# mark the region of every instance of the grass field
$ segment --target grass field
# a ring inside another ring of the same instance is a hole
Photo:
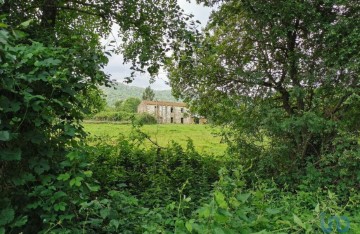
[[[157,124],[153,125],[144,125],[140,130],[150,136],[152,140],[156,142],[161,146],[166,147],[171,141],[175,141],[185,148],[188,138],[192,139],[196,150],[202,153],[207,153],[216,155],[220,155],[224,153],[226,149],[226,144],[220,143],[221,139],[219,136],[213,135],[219,130],[208,125],[195,125],[173,124]],[[133,127],[129,124],[99,123],[84,123],[85,131],[91,134],[89,136],[100,137],[110,143],[118,138],[122,133],[126,138],[130,136]],[[146,147],[151,145],[150,141],[146,140]]]

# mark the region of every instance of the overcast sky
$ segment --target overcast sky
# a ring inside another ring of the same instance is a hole
[[[114,55],[109,58],[109,63],[104,69],[106,73],[111,75],[111,79],[114,79],[120,82],[122,82],[124,78],[130,76],[131,71],[130,68],[131,64],[123,64],[122,55]],[[178,0],[179,4],[185,11],[185,13],[193,14],[195,19],[193,20],[199,20],[201,23],[201,27],[205,26],[208,20],[211,10],[210,8],[202,6],[203,5],[198,5],[192,0],[191,3],[186,2],[186,0]],[[171,89],[165,82],[167,80],[165,72],[161,72],[153,85],[149,83],[149,76],[146,74],[136,74],[136,78],[130,85],[141,87],[146,87],[150,85],[152,89],[159,90]],[[111,36],[108,40],[113,40],[113,36]],[[116,29],[114,27],[114,32]],[[113,34],[116,35],[116,33]]]

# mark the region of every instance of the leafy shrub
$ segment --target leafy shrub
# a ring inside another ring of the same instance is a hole
[[[147,150],[143,149],[136,141],[132,142],[125,140],[120,140],[117,146],[101,145],[97,145],[91,150],[93,163],[94,177],[108,190],[116,190],[124,188],[132,194],[142,198],[143,204],[152,205],[156,204],[163,200],[163,205],[170,201],[176,201],[178,198],[178,191],[185,183],[186,185],[182,192],[195,200],[199,200],[211,190],[212,183],[218,179],[217,172],[222,164],[218,160],[208,157],[199,155],[193,148],[192,144],[185,150],[175,143],[167,148],[154,148]]]
[[[157,122],[156,118],[152,115],[148,113],[140,113],[142,114],[137,114],[135,117],[135,121],[136,123],[141,125],[146,124],[156,124]]]
[[[192,218],[186,220],[182,219],[178,220],[176,228],[179,232],[198,233],[301,233],[321,233],[324,227],[330,230],[334,230],[335,226],[329,226],[327,220],[329,216],[347,216],[351,228],[349,233],[356,233],[360,230],[358,200],[359,195],[358,191],[353,193],[347,197],[347,203],[341,203],[339,197],[329,190],[312,192],[307,192],[300,190],[295,193],[284,192],[273,183],[266,183],[259,181],[251,188],[247,188],[247,182],[244,176],[245,171],[241,167],[236,170],[230,171],[223,169],[220,172],[220,179],[215,185],[211,198],[194,212]],[[345,228],[344,223],[341,228]]]
[[[119,110],[122,111],[129,113],[136,113],[137,111],[138,105],[140,104],[141,100],[137,98],[131,97],[129,98],[128,98],[122,102],[120,107]]]
[[[103,111],[96,114],[92,117],[93,120],[102,121],[130,121],[130,120],[133,115],[133,114],[127,112],[121,111]]]
[[[96,85],[106,84],[106,75],[99,69],[107,60],[100,49],[86,45],[86,50],[78,44],[72,48],[62,48],[59,41],[56,46],[49,43],[41,43],[18,29],[27,27],[30,21],[25,22],[18,27],[7,25],[3,14],[0,18],[0,71],[1,75],[0,84],[0,210],[0,233],[36,233],[40,230],[51,228],[53,223],[59,222],[71,226],[75,216],[77,203],[89,196],[86,191],[82,190],[83,182],[88,182],[86,175],[77,170],[78,166],[72,165],[71,172],[69,179],[73,181],[71,175],[75,175],[75,182],[61,181],[56,178],[66,168],[62,164],[68,151],[79,143],[78,139],[85,136],[80,123],[86,113],[92,113],[93,101],[100,96],[96,89]],[[85,50],[90,59],[73,59],[82,57]],[[19,22],[19,19],[12,19],[11,22]]]

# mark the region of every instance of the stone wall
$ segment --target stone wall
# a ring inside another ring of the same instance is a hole
[[[138,107],[138,113],[143,113],[145,112],[150,114],[156,117],[158,123],[165,123],[163,124],[169,123],[188,124],[192,124],[194,123],[193,118],[192,118],[188,108],[187,108],[185,103],[168,102],[146,101],[142,101]]]

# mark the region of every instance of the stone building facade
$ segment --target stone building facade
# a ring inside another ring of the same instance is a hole
[[[157,119],[158,123],[166,124],[168,123],[189,124],[200,123],[204,123],[207,121],[203,118],[197,118],[192,115],[191,114],[185,103],[177,102],[155,101],[142,101],[138,107],[138,113],[148,113],[152,115]]]

